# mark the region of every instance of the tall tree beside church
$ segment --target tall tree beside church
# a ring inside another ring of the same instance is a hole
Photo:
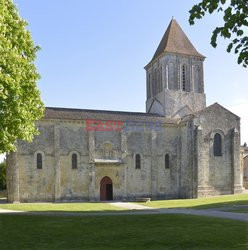
[[[243,65],[244,67],[248,67],[248,38],[247,34],[248,20],[248,0],[214,0],[203,0],[198,4],[194,5],[190,11],[189,23],[192,25],[194,24],[196,19],[200,19],[204,17],[207,12],[211,14],[217,12],[223,14],[224,25],[220,27],[216,27],[212,34],[211,43],[213,47],[217,47],[217,41],[218,35],[231,40],[227,48],[227,52],[235,51],[233,52],[238,55],[238,63]]]
[[[20,18],[17,9],[11,0],[0,0],[0,153],[7,152],[15,150],[15,144],[17,139],[32,141],[33,135],[38,133],[36,128],[34,122],[42,117],[44,109],[44,106],[40,98],[40,93],[37,87],[36,83],[39,78],[39,75],[35,66],[34,61],[39,47],[34,45],[30,32],[26,29],[27,25],[26,21]]]
[[[4,160],[4,161],[0,163],[0,190],[5,190],[6,188],[6,160]]]

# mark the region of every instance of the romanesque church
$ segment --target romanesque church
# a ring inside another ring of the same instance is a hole
[[[61,201],[78,200],[92,201],[109,200],[131,200],[143,197],[149,197],[153,199],[192,198],[222,194],[232,194],[242,192],[242,175],[240,167],[240,118],[217,103],[206,107],[206,98],[204,90],[203,64],[205,57],[196,50],[176,21],[172,19],[152,59],[145,67],[147,79],[146,84],[147,93],[146,106],[146,112],[127,112],[47,107],[43,119],[36,124],[40,134],[34,138],[32,143],[17,141],[17,151],[8,155],[7,160],[7,185],[9,202]]]

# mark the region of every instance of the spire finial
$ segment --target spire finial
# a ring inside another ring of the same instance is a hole
[[[174,20],[174,16],[172,16],[172,20]]]

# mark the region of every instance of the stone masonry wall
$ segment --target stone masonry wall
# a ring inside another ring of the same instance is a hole
[[[202,59],[196,57],[165,53],[147,68],[147,92],[146,111],[149,113],[157,113],[169,117],[173,117],[181,109],[187,105],[193,112],[200,110],[206,107],[206,98],[204,92],[203,63]],[[182,66],[185,65],[186,73],[186,91],[182,91]],[[162,80],[162,89],[158,90],[160,83]],[[162,75],[155,77],[154,74],[158,74],[158,72]],[[156,94],[152,93],[157,89]]]
[[[239,150],[240,138],[240,122],[239,118],[216,103],[202,112],[199,112],[196,117],[194,123],[200,130],[198,141],[199,146],[198,161],[198,196],[203,196],[223,194],[229,194],[239,192],[242,190],[240,166],[240,154]],[[214,156],[213,149],[214,137],[215,133],[220,133],[222,140],[222,156]]]
[[[8,167],[9,171],[8,176],[9,201],[31,202],[42,201],[79,200],[100,200],[100,182],[103,177],[107,176],[111,178],[113,182],[113,199],[132,199],[136,197],[171,198],[175,198],[179,197],[180,167],[180,140],[181,135],[179,126],[164,124],[161,131],[139,131],[122,131],[118,132],[112,131],[96,131],[90,132],[85,130],[85,123],[78,121],[54,121],[44,120],[37,123],[40,133],[31,143],[20,141],[18,143],[18,151],[14,154],[10,154]],[[43,164],[42,169],[37,169],[36,164],[36,159],[37,153],[41,153],[43,157]],[[71,164],[71,157],[74,152],[78,157],[78,169],[72,169]],[[141,169],[135,169],[135,154],[141,154]],[[170,154],[170,168],[165,170],[165,154]],[[114,160],[116,163],[95,162],[98,159]],[[14,179],[18,181],[13,182]]]

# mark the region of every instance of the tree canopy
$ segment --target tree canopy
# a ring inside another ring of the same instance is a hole
[[[0,163],[0,190],[5,190],[6,188],[6,160],[4,160],[4,161]]]
[[[243,65],[244,67],[248,67],[248,37],[246,33],[248,24],[248,0],[214,0],[216,1],[208,0],[203,0],[198,4],[194,5],[190,11],[189,23],[192,25],[194,24],[196,19],[200,19],[206,15],[207,11],[210,15],[215,12],[219,12],[223,14],[224,25],[220,27],[216,27],[212,34],[211,43],[213,47],[217,47],[217,41],[218,35],[231,40],[227,48],[227,52],[235,51],[233,52],[238,55],[238,63]]]
[[[33,135],[38,133],[36,128],[34,122],[42,117],[44,109],[43,103],[40,98],[40,92],[36,85],[39,75],[35,66],[34,62],[36,58],[36,54],[40,47],[34,45],[30,32],[26,29],[27,25],[26,21],[20,18],[17,9],[11,0],[0,0],[0,153],[12,151],[16,149],[15,146],[17,139],[32,141]]]

